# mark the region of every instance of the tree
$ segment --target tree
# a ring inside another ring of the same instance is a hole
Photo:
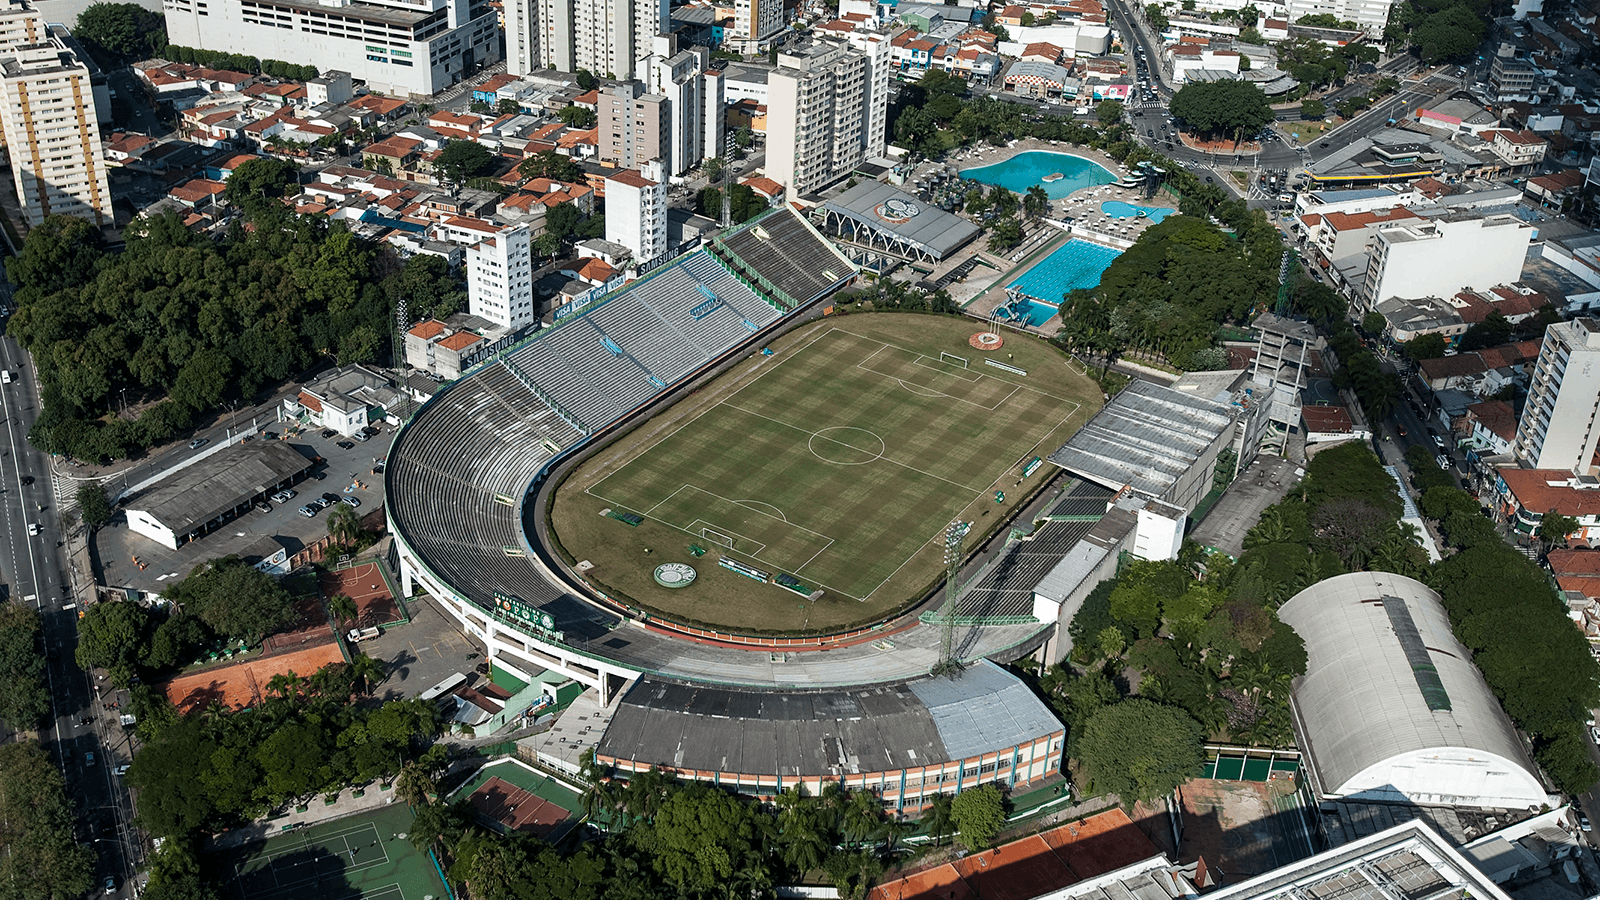
[[[1564,544],[1569,536],[1578,531],[1580,524],[1577,519],[1557,513],[1553,508],[1542,516],[1536,534],[1539,540],[1547,544]]]
[[[1123,119],[1123,106],[1119,101],[1107,99],[1099,102],[1095,107],[1097,120],[1104,126],[1115,125]]]
[[[1243,134],[1254,134],[1274,119],[1274,114],[1264,93],[1254,85],[1244,81],[1226,80],[1214,82],[1199,82],[1187,84],[1174,95],[1170,105],[1171,113],[1197,132],[1212,135],[1232,135],[1236,139]]]
[[[358,609],[354,599],[344,594],[336,594],[328,599],[327,604],[328,610],[337,623],[354,623],[358,614]]]
[[[1447,348],[1446,342],[1442,335],[1435,333],[1427,333],[1419,336],[1404,344],[1403,348],[1407,357],[1415,362],[1443,357]]]
[[[728,794],[707,784],[698,782],[670,792],[650,824],[649,837],[653,868],[665,881],[682,893],[692,895],[705,893],[731,877],[736,863],[749,854],[755,831],[750,809]]]
[[[333,543],[343,547],[353,546],[360,538],[362,533],[358,514],[348,504],[338,503],[328,512],[326,520],[329,536]]]
[[[16,602],[0,603],[0,718],[15,731],[27,730],[50,713],[50,697],[45,685],[45,661],[39,650],[40,618],[37,610]]]
[[[572,239],[583,216],[576,206],[569,201],[564,201],[551,208],[546,217],[546,232],[554,235],[564,243]]]
[[[107,57],[106,62],[114,62],[119,59],[137,59],[153,53],[166,44],[165,22],[162,16],[135,3],[95,2],[78,14],[72,35]]]
[[[1125,804],[1154,800],[1169,793],[1187,780],[1199,774],[1204,758],[1201,725],[1183,710],[1139,698],[1131,698],[1101,709],[1089,718],[1075,748],[1078,761],[1095,790],[1118,794]]]
[[[931,798],[929,807],[923,818],[925,830],[933,838],[936,845],[942,844],[944,835],[954,830],[951,796],[939,792]]]
[[[578,182],[582,179],[582,171],[574,160],[553,150],[546,150],[527,156],[518,166],[518,172],[524,179],[545,178],[566,183]]]
[[[245,563],[236,556],[228,556],[195,567],[186,578],[164,589],[165,597],[184,609],[196,615],[220,635],[254,643],[294,617],[292,604],[286,591],[270,576]]]
[[[515,99],[507,98],[499,100],[495,105],[494,111],[497,115],[504,116],[513,116],[522,112],[520,105]]]
[[[960,792],[951,802],[951,819],[963,843],[970,849],[975,851],[989,848],[1005,822],[1005,801],[996,785],[989,783]]]
[[[1036,218],[1049,211],[1051,201],[1047,193],[1041,185],[1033,185],[1028,188],[1027,192],[1023,195],[1022,202],[1024,213],[1031,218]]]
[[[80,514],[84,523],[91,527],[97,527],[111,520],[112,510],[103,485],[97,482],[86,482],[79,487],[76,496]]]
[[[458,140],[449,140],[435,159],[433,165],[436,175],[450,184],[461,185],[471,178],[485,173],[490,167],[493,161],[493,154],[484,146],[474,141]]]
[[[139,604],[128,601],[110,601],[91,605],[78,624],[78,643],[74,657],[81,668],[105,668],[115,684],[123,688],[129,685],[144,654],[150,622],[149,613]]]
[[[596,82],[595,76],[586,69],[579,69],[575,74],[575,79],[580,90],[587,91],[593,89]]]
[[[1151,26],[1160,32],[1165,30],[1171,25],[1160,3],[1149,3],[1144,8],[1144,16]]]
[[[20,741],[0,746],[0,882],[9,886],[8,895],[29,900],[46,900],[84,895],[91,888],[95,857],[90,847],[78,843],[73,832],[74,812],[60,772],[36,742]]]
[[[250,214],[255,214],[266,201],[282,197],[286,188],[290,185],[297,184],[300,172],[300,168],[290,161],[267,158],[257,158],[241,163],[228,178],[225,194],[229,202]]]
[[[569,127],[580,129],[594,128],[598,116],[594,110],[574,105],[569,105],[558,111],[557,116]]]
[[[1011,249],[1019,245],[1022,239],[1021,223],[1017,219],[1009,217],[996,221],[990,230],[990,235],[987,246],[990,251],[1002,251]]]

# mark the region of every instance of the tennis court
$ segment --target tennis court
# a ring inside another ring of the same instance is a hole
[[[283,900],[312,897],[330,900],[418,900],[449,896],[430,857],[413,847],[405,836],[414,816],[404,804],[395,804],[379,810],[281,834],[241,850],[221,854],[220,864],[233,878],[229,895],[244,900]]]

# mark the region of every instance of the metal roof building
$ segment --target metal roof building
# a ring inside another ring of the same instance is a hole
[[[917,809],[925,796],[996,781],[1009,785],[1035,782],[1061,770],[1064,727],[1029,688],[986,659],[954,675],[844,690],[778,693],[698,685],[643,678],[624,696],[596,750],[598,760],[626,771],[643,771],[655,764],[680,777],[711,781],[754,795],[772,795],[802,782],[814,796],[826,780],[875,790],[885,802]]]
[[[219,450],[171,474],[126,504],[129,528],[175,551],[180,543],[194,539],[251,507],[252,502],[296,481],[313,467],[313,462],[289,445],[278,441],[255,441]]]
[[[1469,650],[1456,639],[1439,595],[1417,580],[1382,572],[1355,572],[1326,579],[1298,593],[1281,607],[1278,615],[1307,642],[1308,671],[1295,682],[1291,701],[1297,742],[1305,755],[1312,788],[1321,799],[1341,798],[1476,807],[1519,808],[1543,805],[1548,798],[1517,734],[1470,657]]]
[[[1226,402],[1137,379],[1114,398],[1061,447],[1049,455],[1049,461],[1081,477],[1118,491],[1126,486],[1183,508],[1191,513],[1201,496],[1210,489],[1212,469],[1218,453],[1232,437],[1236,410]]]
[[[941,260],[975,238],[981,230],[970,221],[940,209],[890,185],[875,181],[865,181],[822,205],[823,225],[836,233],[867,246],[904,256],[933,260]]]

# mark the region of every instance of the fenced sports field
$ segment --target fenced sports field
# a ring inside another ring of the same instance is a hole
[[[431,859],[403,837],[413,818],[407,805],[397,803],[369,813],[281,833],[249,847],[223,852],[216,861],[233,878],[227,896],[241,900],[301,900],[314,897],[320,900],[423,900],[427,897],[444,898],[447,894]]]
[[[774,575],[785,575],[834,599],[891,603],[897,574],[931,577],[925,562],[906,572],[952,519],[999,514],[995,491],[1023,492],[1020,471],[1027,461],[1056,449],[1098,406],[1098,394],[1090,381],[1069,369],[1064,357],[1033,339],[1012,338],[1019,346],[988,356],[1026,374],[995,367],[967,343],[976,324],[932,317],[875,315],[832,320],[802,331],[793,345],[753,362],[736,389],[708,388],[714,400],[627,448],[625,454],[588,467],[571,481],[591,499],[589,515],[602,519],[601,510],[640,517],[639,535],[663,535],[631,564],[640,568],[670,561],[690,561],[704,577],[723,555]],[[614,556],[568,540],[565,545],[578,557],[599,557],[602,582],[615,575]],[[628,526],[615,519],[583,529],[623,543],[632,541]],[[739,587],[748,598],[768,592],[786,609],[794,595],[746,580]],[[698,582],[679,593],[685,601],[702,589]],[[692,544],[709,551],[697,560],[688,552]]]

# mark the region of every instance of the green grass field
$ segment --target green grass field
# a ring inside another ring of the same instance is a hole
[[[641,454],[588,488],[589,493],[615,509],[635,512],[682,532],[685,538],[764,569],[792,574],[809,586],[857,600],[868,599],[965,508],[1001,487],[1000,478],[1020,463],[1054,449],[1058,441],[1045,442],[1082,408],[1078,401],[1037,390],[1022,378],[982,364],[982,353],[969,349],[959,360],[830,327],[770,364],[761,375],[654,443]]]

